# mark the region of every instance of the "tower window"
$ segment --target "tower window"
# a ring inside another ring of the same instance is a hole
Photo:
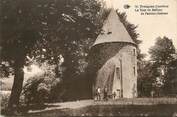
[[[120,71],[119,67],[116,67],[116,74],[118,79],[120,79]]]
[[[135,57],[136,53],[136,49],[133,49],[133,54]]]
[[[133,67],[134,77],[136,75],[136,71],[135,67]]]
[[[112,34],[112,32],[110,31],[108,32],[106,33],[108,34]]]

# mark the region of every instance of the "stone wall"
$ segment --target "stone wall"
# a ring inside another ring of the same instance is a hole
[[[105,70],[103,70],[107,67],[106,65],[112,62],[112,63],[116,65],[116,67],[121,68],[121,75],[123,84],[122,85],[123,93],[123,97],[129,98],[136,97],[137,93],[137,71],[136,48],[133,44],[125,43],[105,43],[107,44],[103,44],[97,45],[93,47],[91,52],[92,54],[90,57],[90,65],[91,63],[93,69],[92,69],[95,73],[94,79],[95,79],[94,83],[98,82],[102,82],[103,84],[104,79],[101,79],[105,76],[103,75],[98,76],[99,72],[101,74],[104,74],[100,72],[105,72]],[[115,82],[121,82],[119,81],[114,81],[113,85],[113,92],[117,90],[115,89],[121,86],[116,86]],[[95,89],[97,87],[94,87],[94,91]],[[96,83],[99,84],[101,83]],[[121,65],[120,63],[121,61]],[[101,78],[98,78],[99,77]]]

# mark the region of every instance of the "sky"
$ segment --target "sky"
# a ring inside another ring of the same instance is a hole
[[[110,7],[117,9],[122,12],[126,12],[128,21],[133,24],[138,25],[137,31],[140,35],[138,39],[142,40],[143,41],[140,45],[141,52],[147,54],[146,60],[147,59],[149,59],[148,51],[151,46],[153,46],[156,39],[156,38],[160,36],[161,37],[166,36],[172,39],[176,49],[177,49],[177,0],[106,0],[107,6]],[[168,5],[168,8],[163,8],[164,13],[165,12],[168,12],[168,15],[141,15],[140,12],[135,12],[135,5],[139,6],[141,5],[146,6],[159,5]],[[124,7],[125,3],[126,4],[130,5],[130,8],[126,9]]]

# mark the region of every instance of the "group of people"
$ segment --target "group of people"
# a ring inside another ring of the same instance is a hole
[[[98,87],[96,90],[95,100],[103,100],[101,99],[106,100],[107,101],[109,97],[107,88],[104,88],[103,93],[101,91],[101,88]],[[102,94],[103,94],[103,98],[102,99]]]

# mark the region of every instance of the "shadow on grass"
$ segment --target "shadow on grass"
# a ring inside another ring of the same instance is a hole
[[[46,108],[57,107],[61,107],[58,105],[46,105],[42,104],[44,105],[36,104],[32,104],[30,105],[22,105],[19,107],[18,107],[17,111],[17,115],[16,116],[22,116],[23,117],[23,115],[27,115],[28,111],[30,110],[35,111],[40,110],[38,111],[43,110]],[[3,115],[5,117],[10,117],[13,115],[10,116],[6,109],[4,108],[5,109],[1,109],[1,115]],[[15,115],[12,116],[14,117]]]

